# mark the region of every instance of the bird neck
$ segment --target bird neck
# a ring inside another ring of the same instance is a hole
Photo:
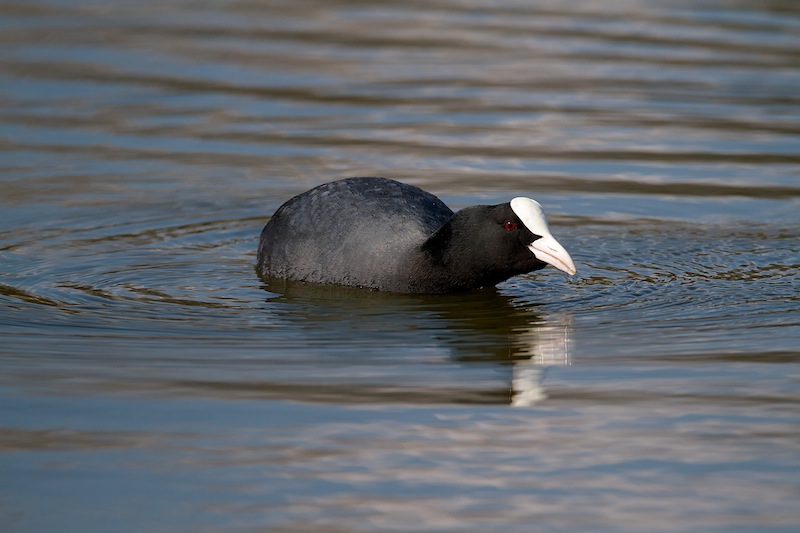
[[[437,288],[437,292],[446,292],[462,290],[495,284],[508,278],[489,271],[479,248],[476,252],[475,241],[475,234],[471,227],[471,221],[478,211],[487,206],[473,206],[457,212],[440,228],[422,244],[421,249],[424,259],[423,263],[426,273],[426,278]]]

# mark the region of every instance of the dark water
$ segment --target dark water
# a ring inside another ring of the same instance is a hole
[[[793,1],[426,2],[54,1],[0,3],[0,524],[5,531],[798,531],[800,513],[800,4]],[[575,258],[579,275],[568,279],[553,270],[510,280],[494,290],[444,297],[406,296],[292,284],[265,285],[253,272],[258,233],[269,215],[287,198],[324,181],[353,175],[384,175],[423,186],[455,208],[528,194],[546,206],[554,233]]]

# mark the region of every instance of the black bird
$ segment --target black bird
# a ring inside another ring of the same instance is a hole
[[[435,196],[417,187],[384,178],[364,177],[343,179],[318,186],[289,200],[278,209],[263,229],[259,243],[257,269],[262,276],[321,283],[362,287],[401,293],[444,293],[470,290],[499,283],[513,276],[541,269],[549,264],[569,274],[575,274],[576,270],[570,255],[551,234],[540,204],[530,198],[518,197],[505,204],[471,206],[455,213]]]

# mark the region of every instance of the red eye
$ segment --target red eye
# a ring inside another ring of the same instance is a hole
[[[503,226],[507,231],[513,231],[515,230],[517,226],[515,222],[511,221],[506,221]]]

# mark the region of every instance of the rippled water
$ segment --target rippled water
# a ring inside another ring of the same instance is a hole
[[[796,531],[800,524],[800,208],[800,5],[793,1],[423,2],[373,4],[353,1],[104,2],[51,0],[0,3],[0,467],[0,522],[4,531],[489,531]],[[379,174],[423,186],[455,208],[529,195],[544,203],[557,236],[575,258],[579,275],[567,279],[552,269],[510,280],[494,289],[453,296],[409,296],[290,283],[265,285],[253,271],[258,234],[271,213],[288,197],[333,178]]]

